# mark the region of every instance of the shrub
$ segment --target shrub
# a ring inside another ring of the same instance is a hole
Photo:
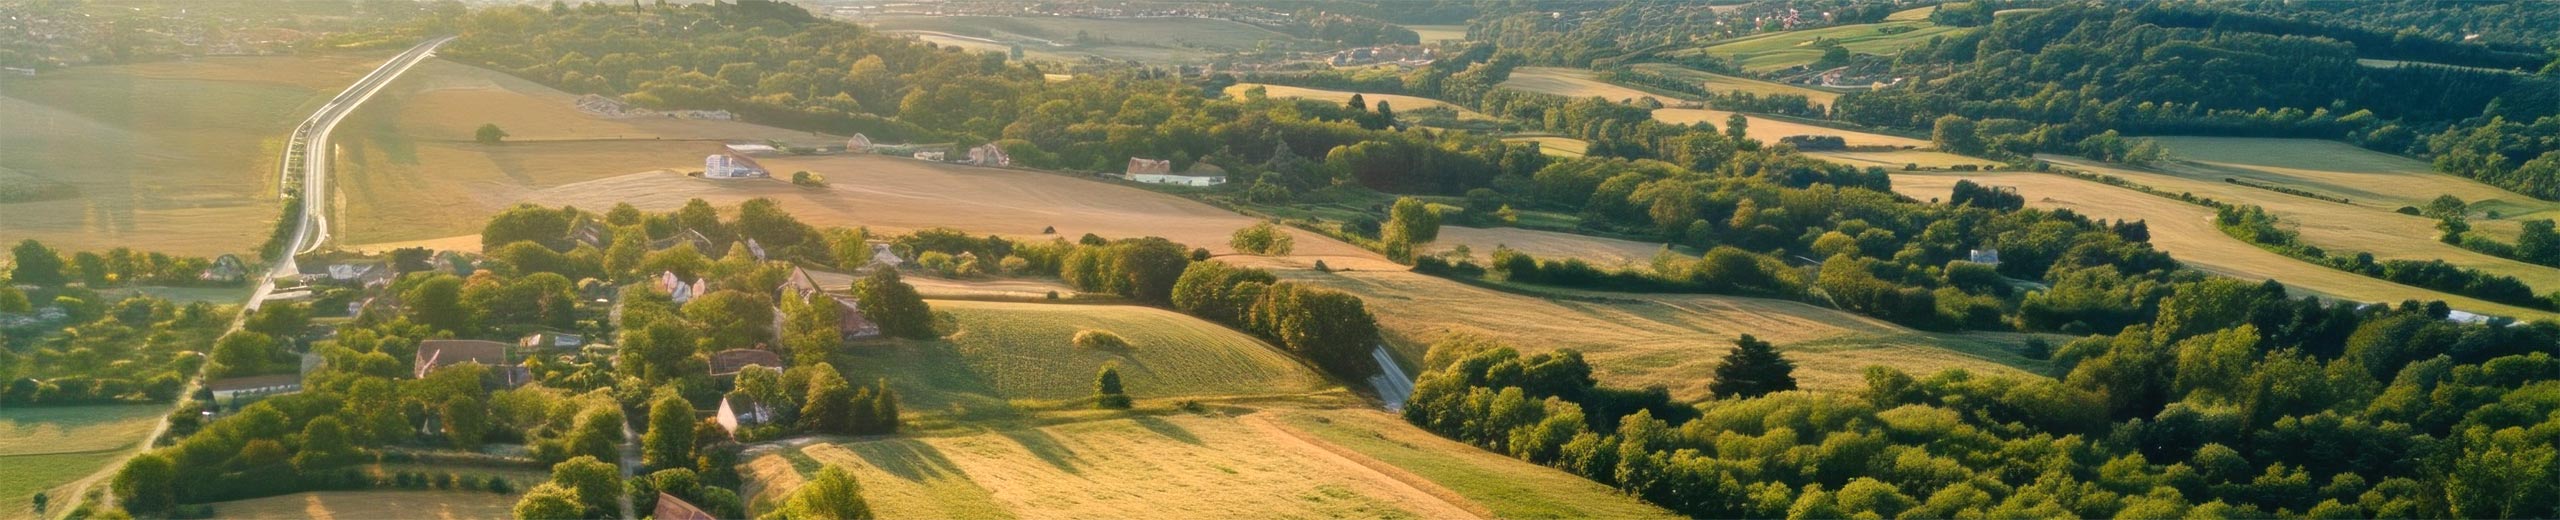
[[[1121,336],[1108,331],[1098,330],[1081,330],[1073,338],[1073,344],[1081,348],[1097,350],[1126,350],[1134,346]]]

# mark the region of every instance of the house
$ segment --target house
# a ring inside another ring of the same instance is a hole
[[[1140,175],[1163,175],[1172,173],[1172,164],[1170,160],[1152,159],[1132,157],[1129,162],[1127,169],[1127,175],[1133,177]]]
[[[1227,177],[1223,172],[1211,173],[1202,173],[1136,174],[1126,175],[1127,180],[1143,183],[1177,185],[1195,187],[1204,187],[1222,185],[1227,182]]]
[[[767,260],[767,250],[758,242],[752,238],[748,238],[745,244],[753,258],[759,261],[763,261]]]
[[[200,274],[200,280],[220,282],[239,282],[244,280],[248,273],[248,268],[240,258],[232,254],[224,254],[214,259],[209,267]]]
[[[602,249],[606,247],[613,235],[609,227],[592,216],[581,214],[577,221],[573,223],[566,237],[571,243]]]
[[[851,296],[827,293],[807,270],[795,267],[777,290],[777,299],[790,299],[812,304],[830,305],[837,314],[839,333],[844,339],[859,339],[879,336],[881,332],[876,322],[869,320],[859,307],[859,300]],[[776,312],[776,328],[781,329],[779,323],[783,318],[782,313]]]
[[[830,294],[827,298],[834,303],[838,317],[839,332],[845,339],[860,339],[876,337],[882,334],[876,322],[871,321],[859,308],[859,300],[851,296]]]
[[[711,179],[732,179],[765,178],[770,177],[770,173],[758,163],[747,156],[732,152],[726,152],[706,156],[703,177]]]
[[[656,283],[656,288],[669,295],[676,304],[686,303],[701,292],[705,282],[697,278],[689,283],[671,271],[663,271]]]
[[[740,429],[770,423],[779,418],[778,411],[770,406],[745,397],[733,394],[724,397],[715,413],[715,421],[734,438]]]
[[[783,360],[779,355],[771,351],[756,349],[731,349],[713,353],[709,357],[709,374],[716,378],[724,378],[733,377],[747,366],[764,366],[778,371],[784,368]]]
[[[923,160],[940,162],[946,160],[946,151],[919,151],[914,153],[912,157],[916,159]]]
[[[1967,262],[1986,264],[1997,266],[2000,262],[1999,253],[1997,249],[1974,249],[1969,251]]]
[[[1010,157],[999,147],[992,143],[987,143],[968,149],[966,163],[981,166],[1008,167],[1012,165]]]
[[[302,384],[301,374],[277,374],[271,375],[237,377],[214,380],[205,383],[205,388],[212,394],[214,403],[229,408],[235,407],[239,400],[245,398],[260,398],[268,396],[291,394],[300,391]]]
[[[585,339],[582,335],[556,332],[545,331],[528,335],[519,340],[519,346],[529,350],[566,349],[575,349],[585,344]]]
[[[824,289],[805,268],[794,266],[786,277],[784,283],[777,287],[777,298],[786,299],[805,300],[812,294],[823,293]]]
[[[698,231],[689,228],[683,230],[668,238],[651,242],[651,250],[665,250],[680,244],[692,244],[696,251],[707,255],[718,255],[726,250],[717,247],[717,243]]]
[[[326,271],[330,280],[345,283],[356,283],[360,280],[372,276],[379,266],[374,264],[335,264],[327,266]]]
[[[869,242],[872,250],[872,265],[884,265],[891,268],[896,268],[904,263],[904,259],[898,255],[889,243],[877,241]]]
[[[845,146],[845,152],[850,153],[868,153],[872,151],[875,145],[866,135],[860,133],[856,133],[847,140]]]
[[[665,492],[660,491],[656,500],[656,505],[650,517],[660,520],[718,520],[717,517],[691,504]]]
[[[415,355],[413,377],[423,379],[437,369],[464,364],[480,364],[491,368],[492,376],[500,386],[511,388],[520,385],[531,379],[524,368],[508,361],[508,344],[494,341],[438,339],[421,341]]]

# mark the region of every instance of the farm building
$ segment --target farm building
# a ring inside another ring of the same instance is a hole
[[[746,397],[735,394],[723,398],[715,414],[715,421],[734,438],[741,428],[762,425],[773,421],[778,418],[778,413],[773,407]]]
[[[770,173],[753,159],[737,153],[721,153],[706,156],[703,177],[714,179],[731,179],[764,178],[770,177]]]
[[[531,350],[556,349],[575,349],[585,344],[585,339],[582,335],[566,333],[544,331],[527,335],[518,342],[521,347]]]
[[[601,249],[606,247],[609,240],[612,236],[612,231],[600,220],[590,215],[581,213],[576,221],[571,226],[566,237],[572,243]]]
[[[242,398],[258,398],[296,393],[302,388],[302,376],[297,374],[268,375],[226,378],[205,382],[205,388],[212,394],[214,404],[232,407]]]
[[[780,150],[774,146],[768,144],[752,143],[743,143],[741,144],[728,144],[724,145],[729,152],[742,155],[767,154],[778,153]]]
[[[1125,178],[1131,181],[1154,184],[1166,184],[1199,187],[1212,186],[1225,184],[1227,179],[1226,173],[1206,164],[1197,165],[1190,171],[1182,173],[1172,173],[1172,163],[1168,160],[1138,158],[1132,157]]]
[[[731,349],[713,353],[709,357],[709,374],[715,378],[727,378],[736,376],[739,372],[748,366],[762,366],[779,371],[784,368],[784,362],[779,355],[771,351],[756,349]]]
[[[998,147],[992,143],[987,143],[969,149],[965,163],[982,166],[1008,167],[1012,165],[1010,157]]]

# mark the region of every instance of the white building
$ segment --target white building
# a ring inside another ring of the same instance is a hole
[[[921,160],[934,161],[945,161],[947,156],[945,152],[941,151],[921,151],[913,153],[913,158]]]
[[[1009,156],[993,143],[988,143],[969,149],[966,160],[968,164],[983,166],[1008,167],[1012,164]]]
[[[754,160],[743,156],[729,153],[706,155],[704,174],[704,178],[722,179],[763,178],[770,177],[770,173]]]
[[[1196,164],[1192,172],[1172,173],[1172,163],[1168,160],[1138,158],[1132,157],[1124,179],[1136,182],[1155,184],[1166,184],[1199,187],[1221,185],[1227,183],[1227,177],[1224,172],[1205,164]]]

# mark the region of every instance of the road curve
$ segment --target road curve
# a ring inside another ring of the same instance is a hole
[[[433,56],[436,49],[456,38],[448,36],[429,40],[407,50],[361,78],[329,101],[294,129],[280,165],[278,181],[282,192],[296,194],[302,202],[298,215],[288,215],[296,227],[280,258],[274,259],[272,268],[262,278],[245,307],[254,312],[273,294],[276,278],[299,274],[294,256],[317,250],[329,240],[327,185],[332,155],[330,138],[335,127],[365,102],[414,66]]]

